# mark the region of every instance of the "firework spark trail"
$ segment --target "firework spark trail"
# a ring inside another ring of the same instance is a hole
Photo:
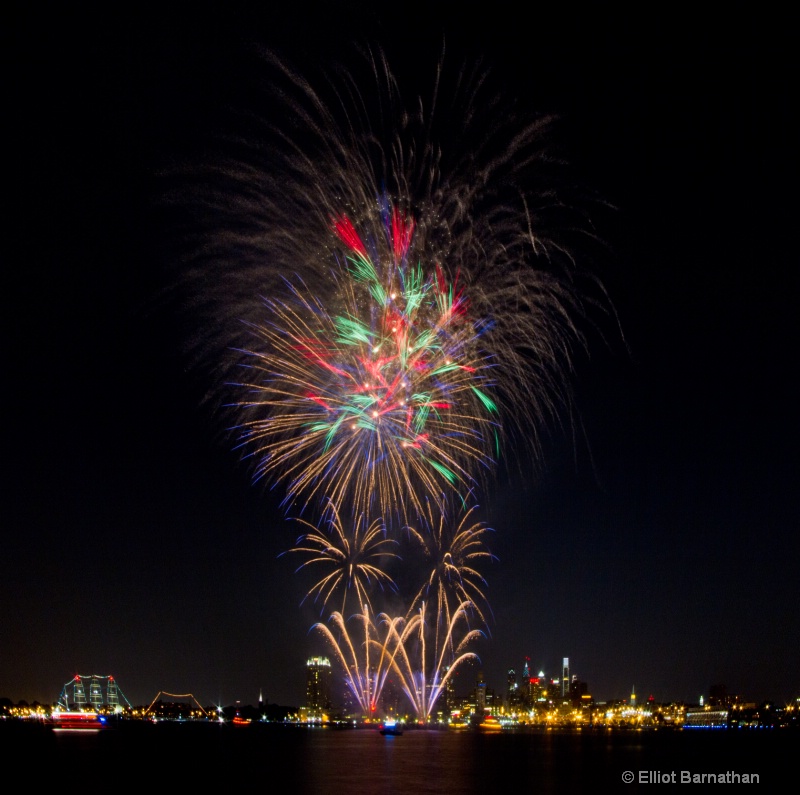
[[[347,597],[352,593],[358,604],[372,608],[370,594],[377,589],[396,591],[396,585],[384,568],[387,558],[400,559],[394,548],[398,545],[395,540],[386,536],[382,521],[376,520],[368,525],[363,517],[358,519],[351,528],[345,527],[334,505],[330,504],[324,523],[326,530],[321,530],[302,519],[296,519],[309,529],[289,552],[302,554],[308,558],[296,571],[312,566],[315,570],[321,567],[327,572],[309,589],[304,600],[312,596],[315,602],[319,599],[324,607],[341,591],[341,614],[346,614]]]
[[[425,563],[430,573],[412,601],[412,611],[423,604],[436,605],[435,620],[430,621],[437,654],[446,643],[446,638],[453,639],[448,629],[454,615],[466,605],[483,626],[488,626],[487,614],[489,606],[485,592],[486,582],[477,567],[481,563],[495,559],[485,544],[486,535],[493,531],[483,523],[470,521],[478,507],[473,506],[463,511],[459,521],[453,521],[452,510],[443,500],[437,503],[429,502],[420,530],[409,526],[408,531],[425,551]]]
[[[471,606],[468,602],[460,603],[448,621],[446,642],[432,654],[427,643],[429,629],[426,617],[427,605],[423,602],[407,616],[390,616],[384,613],[371,620],[369,607],[365,606],[349,620],[357,625],[357,635],[348,631],[347,622],[341,612],[332,613],[330,619],[335,631],[321,621],[312,628],[320,632],[331,648],[345,673],[345,681],[365,716],[373,716],[379,706],[389,674],[396,674],[401,689],[408,699],[418,720],[427,722],[449,681],[460,666],[478,657],[466,647],[483,634],[478,630],[469,628],[467,617]]]
[[[386,642],[394,635],[385,629],[398,622],[402,622],[402,618],[391,619],[384,614],[379,615],[377,624],[373,621],[368,605],[363,604],[360,612],[351,617],[350,621],[357,624],[359,636],[354,639],[355,633],[350,634],[345,616],[338,611],[331,614],[329,621],[335,632],[325,623],[319,622],[311,629],[319,631],[330,646],[343,670],[346,684],[361,709],[363,716],[372,717],[378,708],[384,686],[393,666],[392,653]],[[385,628],[382,641],[380,627]]]
[[[336,634],[324,623],[315,624],[312,628],[319,631],[328,642],[344,673],[347,686],[358,703],[363,715],[370,716],[380,696],[384,679],[376,679],[377,674],[373,674],[374,667],[370,663],[370,654],[372,635],[375,629],[369,613],[369,608],[364,604],[361,614],[354,619],[361,624],[365,643],[353,643],[343,616],[339,611],[332,613],[329,620],[336,630]],[[362,654],[358,653],[357,649],[362,649]]]
[[[411,702],[419,720],[427,722],[449,681],[464,663],[479,659],[475,653],[467,650],[468,645],[482,636],[482,631],[469,627],[468,617],[472,606],[469,602],[460,603],[449,618],[443,642],[437,644],[431,653],[427,644],[431,629],[427,620],[427,605],[423,601],[405,622],[390,622],[387,639],[393,646],[392,665],[399,677],[402,690]],[[437,614],[432,621],[439,623],[441,617]]]
[[[243,442],[258,460],[258,475],[273,475],[288,483],[289,499],[307,502],[318,496],[367,515],[392,510],[402,518],[412,509],[420,514],[425,496],[436,497],[444,487],[471,487],[477,469],[490,469],[498,446],[497,406],[490,393],[494,378],[492,361],[480,347],[481,325],[467,317],[467,302],[457,284],[448,281],[440,265],[428,273],[419,264],[411,265],[413,221],[392,208],[386,208],[382,222],[387,235],[381,245],[371,240],[372,254],[346,216],[335,223],[340,237],[348,246],[347,267],[339,282],[343,303],[341,314],[328,315],[320,300],[294,291],[295,305],[269,304],[274,321],[253,329],[261,344],[253,352],[246,389],[253,395],[241,404],[256,416],[242,424]]]

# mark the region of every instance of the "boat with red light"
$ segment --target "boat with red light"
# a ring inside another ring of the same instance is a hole
[[[107,727],[106,717],[96,712],[72,711],[54,712],[51,719],[53,730],[57,732],[86,733],[95,733]]]

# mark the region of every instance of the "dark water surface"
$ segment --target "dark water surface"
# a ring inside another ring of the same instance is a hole
[[[561,793],[603,791],[699,791],[704,785],[680,783],[681,772],[757,774],[760,780],[755,786],[759,792],[797,791],[800,756],[800,730],[723,731],[563,732],[514,731],[495,734],[411,729],[399,737],[384,737],[374,730],[307,729],[278,725],[150,724],[131,722],[91,735],[63,735],[41,725],[0,725],[0,754],[6,770],[20,770],[53,783],[122,783],[162,791],[165,786],[185,788],[224,787],[226,792],[244,790],[305,794],[376,793]],[[633,784],[622,781],[627,770],[634,774]]]

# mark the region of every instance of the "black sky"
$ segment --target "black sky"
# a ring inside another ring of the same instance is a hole
[[[294,541],[295,531],[276,511],[277,497],[254,488],[200,405],[210,387],[181,354],[180,326],[160,309],[157,298],[178,269],[160,211],[158,169],[203,155],[203,136],[230,104],[247,101],[253,75],[238,74],[248,46],[255,41],[316,72],[362,43],[381,46],[411,94],[427,89],[444,39],[448,58],[480,57],[524,109],[559,113],[575,173],[618,208],[597,218],[605,247],[596,264],[617,310],[627,345],[595,342],[574,376],[580,433],[552,431],[539,474],[497,484],[484,506],[498,560],[486,572],[495,620],[480,651],[489,685],[504,691],[506,670],[524,662],[553,674],[565,655],[597,699],[626,698],[631,688],[659,699],[695,700],[715,682],[755,700],[800,695],[798,450],[796,192],[795,55],[787,21],[767,16],[700,18],[666,5],[657,19],[576,7],[533,8],[523,20],[502,3],[491,17],[401,6],[362,14],[346,3],[324,13],[207,10],[199,18],[18,16],[6,32],[5,354],[0,696],[52,702],[73,674],[113,674],[130,701],[146,704],[158,691],[193,692],[203,703],[243,701],[302,702],[304,659],[324,650],[308,631],[317,614],[299,606],[304,590],[290,560],[276,557]]]

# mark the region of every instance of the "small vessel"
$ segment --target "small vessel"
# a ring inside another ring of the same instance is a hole
[[[496,717],[492,716],[486,716],[482,722],[477,727],[482,731],[498,731],[502,730],[502,725]]]
[[[380,733],[385,736],[398,736],[402,735],[403,731],[394,719],[388,719],[381,725]]]
[[[52,716],[52,722],[53,730],[57,732],[86,733],[95,733],[107,727],[106,717],[96,712],[70,711],[64,711],[60,712],[54,712]]]

